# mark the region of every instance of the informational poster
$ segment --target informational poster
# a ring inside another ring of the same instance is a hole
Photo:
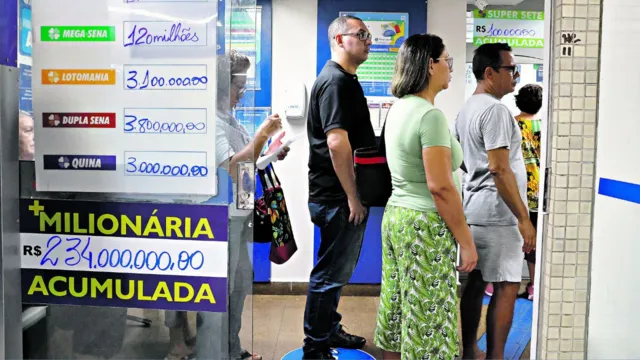
[[[32,57],[32,48],[33,38],[32,27],[31,4],[31,0],[19,0],[19,54],[23,56]]]
[[[534,68],[536,71],[536,82],[541,83],[543,83],[544,79],[543,77],[544,75],[544,68],[543,64],[536,64],[535,63]]]
[[[228,207],[224,206],[73,201],[22,199],[20,205],[22,301],[26,303],[75,305],[219,312],[225,312],[227,300],[228,244],[227,232]]]
[[[33,117],[32,98],[32,66],[24,64],[20,64],[20,72],[19,89],[20,93],[19,106],[19,110],[28,114],[29,116]]]
[[[269,115],[271,111],[271,107],[245,107],[243,108],[236,108],[234,116],[240,124],[244,125],[245,127],[251,135],[253,137],[256,129],[266,120]]]
[[[513,48],[544,48],[544,12],[536,11],[510,10],[489,10],[481,11],[475,8],[474,13],[474,33],[473,42],[476,47],[486,43],[506,42]]]
[[[36,138],[36,175],[38,191],[59,191],[115,193],[216,195],[215,133],[216,65],[216,24],[218,4],[214,1],[57,0],[36,2],[33,7],[34,33],[33,95]]]
[[[22,161],[30,161],[34,160],[35,145],[34,131],[32,83],[32,49],[33,37],[31,15],[31,0],[18,0],[18,48],[17,59],[20,72],[19,93],[19,159]]]
[[[262,6],[252,6],[250,7],[235,7],[229,12],[227,12],[227,16],[230,16],[230,42],[233,48],[245,55],[250,59],[252,65],[249,70],[246,86],[248,90],[261,90],[260,76],[261,54],[261,37],[262,15]]]
[[[355,16],[363,20],[372,36],[372,43],[369,55],[368,60],[358,68],[357,74],[364,90],[365,96],[387,97],[392,96],[390,89],[394,66],[399,49],[402,44],[406,39],[409,26],[409,13],[355,12],[340,12],[340,16],[347,15]]]

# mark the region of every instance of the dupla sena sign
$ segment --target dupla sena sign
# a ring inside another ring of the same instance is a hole
[[[493,43],[502,42],[507,43],[513,48],[544,48],[544,12],[532,11],[506,10],[487,10],[482,12],[477,9],[474,12],[474,34],[473,41],[475,46],[479,46],[486,43]]]

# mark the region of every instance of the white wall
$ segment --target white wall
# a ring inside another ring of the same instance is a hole
[[[317,0],[272,0],[273,13],[272,26],[272,108],[282,116],[286,101],[285,90],[289,84],[301,81],[305,84],[309,93],[316,77],[317,11]],[[308,141],[306,135],[293,144],[287,160],[276,164],[276,170],[282,183],[292,221],[292,225],[297,245],[299,250],[290,261],[282,265],[272,264],[272,282],[307,282],[313,265],[313,234],[314,228],[311,222],[307,205],[308,197]],[[306,120],[299,120],[294,123],[287,123],[285,127],[290,135],[306,132]]]
[[[452,125],[465,100],[465,83],[466,35],[466,0],[429,0],[427,12],[427,29],[428,33],[439,35],[443,39],[449,53],[454,59],[454,70],[452,74],[452,80],[448,89],[437,96],[435,106],[442,110]]]
[[[282,115],[286,100],[285,90],[288,85],[299,81],[305,83],[309,93],[316,76],[317,36],[327,36],[323,33],[317,34],[317,0],[273,0],[272,64],[272,102],[274,111]],[[289,157],[285,162],[277,163],[276,170],[282,183],[291,216],[294,233],[299,251],[290,261],[283,265],[272,265],[271,282],[307,282],[313,265],[313,225],[310,220],[307,206],[308,196],[308,143],[306,135],[293,144]],[[466,0],[428,0],[428,31],[443,37],[449,52],[455,59],[453,78],[449,89],[437,97],[436,105],[443,110],[451,123],[464,102],[464,85],[465,81],[464,62],[466,54],[465,32]],[[285,125],[290,134],[306,133],[306,119],[295,123],[289,123]]]
[[[640,343],[637,339],[640,332],[640,313],[637,306],[640,295],[637,284],[640,247],[638,232],[638,221],[640,217],[640,205],[596,194],[592,234],[592,260],[588,325],[588,359],[637,359],[640,353]],[[640,90],[635,86],[625,86],[626,79],[637,79],[640,75],[637,60],[639,53],[640,39],[624,28],[635,25],[640,17],[640,3],[620,0],[603,1],[599,103],[597,133],[596,181],[602,177],[631,183],[640,184],[640,169],[634,159],[637,155],[638,121]],[[624,49],[624,56],[620,56],[620,49]]]

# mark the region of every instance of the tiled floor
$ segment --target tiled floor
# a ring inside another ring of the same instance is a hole
[[[164,311],[129,309],[128,314],[153,320],[152,326],[148,328],[141,327],[131,321],[124,321],[124,309],[84,308],[65,307],[63,313],[48,317],[42,334],[32,334],[33,339],[29,342],[32,352],[39,346],[47,346],[47,359],[89,359],[94,357],[76,354],[82,349],[94,354],[96,349],[101,349],[114,356],[100,356],[97,358],[126,359],[164,359],[168,348],[168,331],[164,324]],[[302,322],[305,302],[305,296],[279,296],[257,295],[247,299],[241,335],[244,347],[262,355],[265,360],[279,360],[287,353],[301,346],[303,338]],[[365,351],[380,359],[382,353],[372,344],[378,301],[377,297],[358,297],[344,296],[341,300],[339,311],[343,314],[343,323],[350,332],[366,337],[368,341]],[[73,346],[73,327],[84,336],[85,344]],[[195,314],[190,314],[190,322],[195,332]],[[484,334],[484,323],[480,324],[479,335]],[[124,330],[124,341],[122,336],[110,336]],[[522,359],[529,359],[529,350],[523,354]],[[41,340],[45,337],[49,339],[48,344]],[[83,320],[69,320],[78,317]]]

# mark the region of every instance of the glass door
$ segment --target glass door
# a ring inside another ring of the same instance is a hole
[[[23,359],[236,359],[252,351],[252,213],[254,198],[254,176],[253,125],[239,123],[233,113],[239,101],[250,104],[251,49],[255,55],[255,35],[243,30],[255,25],[255,1],[226,0],[222,1],[174,2],[104,0],[98,5],[76,0],[62,0],[56,5],[74,16],[57,16],[48,2],[33,2],[33,81],[35,132],[35,161],[25,160],[20,163],[20,219],[21,287],[24,317],[29,318],[23,331]],[[206,189],[209,179],[214,191]]]

